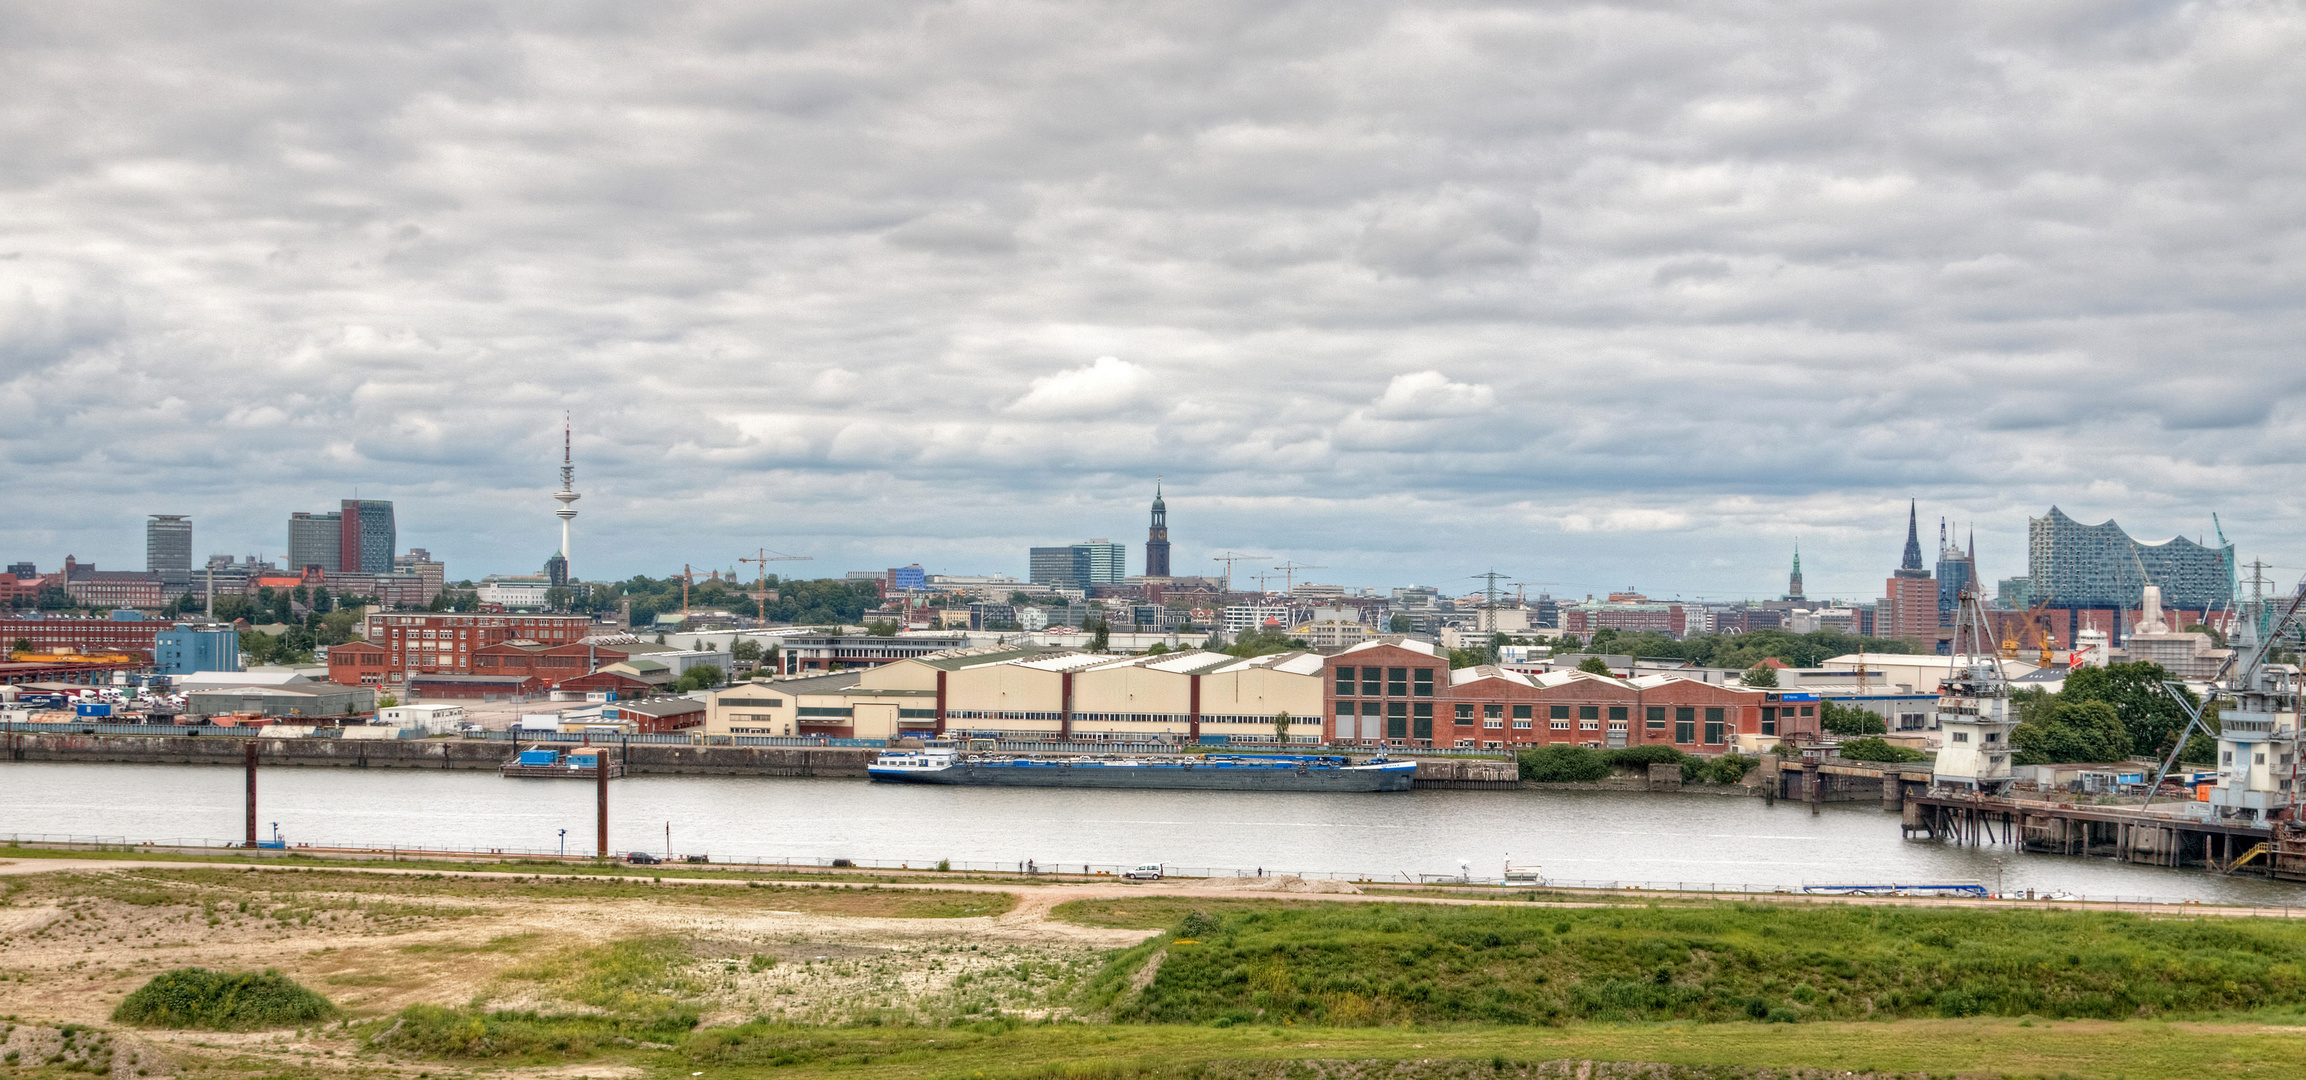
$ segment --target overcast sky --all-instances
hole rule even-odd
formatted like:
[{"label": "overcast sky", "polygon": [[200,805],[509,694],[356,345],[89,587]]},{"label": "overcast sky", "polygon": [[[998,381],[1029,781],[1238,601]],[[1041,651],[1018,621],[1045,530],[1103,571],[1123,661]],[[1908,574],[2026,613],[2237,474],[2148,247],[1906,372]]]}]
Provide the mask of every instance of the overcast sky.
[{"label": "overcast sky", "polygon": [[1626,585],[1684,598],[1775,595],[1798,536],[1811,595],[1874,596],[1900,554],[1907,502],[1975,528],[1987,578],[2024,573],[2026,519],[2052,506],[2153,539],[2209,533],[2215,510],[2247,558],[2300,566],[2306,334],[2306,11],[2297,3],[1232,4],[123,3],[0,4],[0,559],[142,567],[144,514],[192,514],[198,553],[284,554],[286,516],[358,494],[397,503],[401,542],[446,557],[452,577],[535,570],[553,550],[562,413],[576,419],[575,572],[592,579],[730,565],[760,545],[817,557],[801,574],[899,565],[1023,575],[1025,546],[1104,536],[1140,545],[1155,477],[1165,477],[1178,573],[1216,572],[1225,549],[1318,565],[1313,580],[1473,588],[1482,569],[1573,596]]}]

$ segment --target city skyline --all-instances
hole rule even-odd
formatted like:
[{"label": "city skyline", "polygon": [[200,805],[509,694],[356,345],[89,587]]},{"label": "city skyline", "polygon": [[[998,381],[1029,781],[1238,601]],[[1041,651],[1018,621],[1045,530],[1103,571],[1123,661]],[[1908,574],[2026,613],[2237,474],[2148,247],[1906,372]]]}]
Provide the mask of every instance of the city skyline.
[{"label": "city skyline", "polygon": [[2267,108],[2300,78],[2280,44],[2306,32],[2287,9],[2141,7],[2094,13],[1783,6],[1755,12],[1602,4],[1559,9],[1369,6],[1100,12],[984,5],[919,22],[907,9],[707,11],[690,20],[515,9],[289,9],[262,24],[131,6],[28,11],[6,54],[42,88],[13,114],[25,150],[1,184],[1,492],[0,553],[135,567],[146,514],[189,513],[207,553],[279,552],[278,520],[351,491],[398,506],[400,535],[469,571],[534,571],[557,547],[554,428],[573,411],[586,482],[573,569],[589,579],[727,563],[765,544],[834,565],[1021,573],[1015,552],[1071,537],[1137,538],[1149,479],[1167,478],[1175,574],[1209,573],[1222,550],[1272,551],[1341,584],[1440,583],[1494,567],[1577,594],[1631,586],[1660,596],[1775,596],[1797,534],[1810,596],[1867,596],[1894,559],[1905,501],[1977,527],[1982,578],[2021,571],[2027,518],[2052,505],[2147,536],[2209,537],[2214,510],[2245,557],[2305,566],[2306,508],[2278,498],[2299,475],[2306,261],[2290,184],[2306,135]]},{"label": "city skyline", "polygon": [[[1600,595],[1628,589],[1663,599],[1722,601],[1775,599],[1784,592],[1788,582],[1782,562],[1777,568],[1757,568],[1755,572],[1775,582],[1745,590],[1712,590],[1682,589],[1647,583],[1638,571],[1634,579],[1620,582],[1596,577],[1589,583],[1525,573],[1508,574],[1505,579],[1509,586],[1518,580],[1531,596],[1547,593],[1567,598],[1587,594]],[[919,562],[929,574],[1008,574],[1022,581],[1032,580],[1031,559],[1019,558],[1016,550],[988,552],[983,561],[962,561],[963,557],[940,564],[933,552],[933,540],[919,546],[899,549],[900,555],[880,556],[872,552],[891,550],[884,547],[863,548],[868,554],[852,557],[817,558],[819,566],[782,576],[792,577],[839,577],[845,572]],[[1882,576],[1897,568],[1901,557],[1894,551],[1878,560],[1879,565],[1862,565],[1853,571],[1845,567],[1827,579],[1802,567],[1800,539],[1790,540],[1783,556],[1792,558],[1795,570],[1804,580],[1804,595],[1813,602],[1874,603],[1883,595]],[[1438,587],[1451,595],[1468,595],[1479,590],[1477,584],[1460,585],[1457,578],[1424,573],[1405,562],[1396,567],[1377,563],[1366,568],[1322,566],[1319,573],[1301,575],[1299,581],[1352,587],[1419,586]],[[2032,528],[2035,512],[2025,512],[2026,526],[2016,530],[2016,551],[1992,547],[1979,553],[1979,583],[1987,597],[1992,597],[1999,579],[2025,576],[2029,570],[2025,541]],[[2158,533],[2130,531],[2118,516],[2069,515],[2059,506],[2050,506],[2038,512],[2061,519],[2084,520],[2092,531],[2112,523],[2148,545],[2172,539],[2186,541],[2180,547],[2191,547],[2194,538],[2175,535],[2153,539]],[[477,580],[490,574],[534,574],[540,566],[479,564],[468,571],[450,554],[433,555],[456,569],[449,580]],[[1235,585],[1239,589],[1252,589],[1256,574],[1266,572],[1266,561],[1271,561],[1276,571],[1284,561],[1301,561],[1312,552],[1277,552],[1271,560],[1249,560],[1239,563]],[[1144,573],[1142,542],[1112,541],[1100,537],[1096,542],[1110,546],[1120,556],[1123,577]],[[209,531],[204,526],[195,538],[194,564],[204,563],[209,554],[260,555],[288,568],[285,555],[258,549],[235,553],[210,547]],[[1189,560],[1200,554],[1243,548],[1273,548],[1251,540],[1231,545],[1198,544],[1190,532],[1183,534],[1178,560]],[[1212,559],[1206,567],[1185,561],[1173,561],[1173,576],[1222,577],[1223,561]],[[676,546],[671,557],[694,566],[699,574],[733,569],[742,551],[722,561],[683,557]],[[656,578],[678,574],[677,565],[672,571],[654,572],[645,569],[622,573],[576,574],[580,580],[622,580],[640,572]],[[44,566],[63,557],[36,553],[4,552],[8,561],[28,561]],[[71,552],[81,563],[125,567],[130,560],[88,556]],[[603,552],[603,560],[616,564],[634,563],[642,558],[626,551]],[[1909,500],[1900,524],[1910,531],[1916,524],[1919,500]],[[1033,549],[1054,550],[1043,542],[1047,537],[1036,532],[1023,535]],[[564,524],[553,509],[538,510],[537,515],[551,519],[549,528],[556,530]],[[1871,586],[1862,581],[1846,587],[1841,584],[1843,575],[1870,576]],[[2254,558],[2247,546],[2237,554],[2237,566],[2248,564]],[[1924,561],[1924,574],[1933,574],[1943,564],[1930,557]],[[1964,524],[1972,544],[1981,530],[1975,523]],[[200,524],[200,515],[167,515],[192,524]],[[2010,530],[1987,528],[1984,534],[2000,538]],[[1835,582],[1832,588],[1812,587],[1807,583],[1822,580]],[[1135,512],[1142,523],[1146,514],[1145,503],[1139,503]],[[335,520],[328,522],[331,543],[337,536]],[[558,553],[558,532],[546,558]],[[1477,583],[1479,574],[1464,575],[1465,583]],[[1165,490],[1157,496],[1165,505],[1169,497]],[[401,546],[426,546],[411,539]],[[1086,541],[1068,541],[1069,546],[1080,547]],[[1940,519],[1941,532],[1949,526]],[[375,501],[359,500],[374,506]]]}]

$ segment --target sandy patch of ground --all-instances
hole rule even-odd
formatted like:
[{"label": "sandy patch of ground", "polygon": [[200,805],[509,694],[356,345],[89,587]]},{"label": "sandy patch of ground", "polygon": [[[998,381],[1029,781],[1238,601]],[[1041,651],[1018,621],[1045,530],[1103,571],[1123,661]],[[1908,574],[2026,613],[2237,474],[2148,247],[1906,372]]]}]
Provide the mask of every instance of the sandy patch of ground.
[{"label": "sandy patch of ground", "polygon": [[1293,874],[1225,879],[1211,879],[1201,886],[1207,889],[1304,894],[1362,895],[1362,890],[1350,882],[1326,879],[1307,879]]}]

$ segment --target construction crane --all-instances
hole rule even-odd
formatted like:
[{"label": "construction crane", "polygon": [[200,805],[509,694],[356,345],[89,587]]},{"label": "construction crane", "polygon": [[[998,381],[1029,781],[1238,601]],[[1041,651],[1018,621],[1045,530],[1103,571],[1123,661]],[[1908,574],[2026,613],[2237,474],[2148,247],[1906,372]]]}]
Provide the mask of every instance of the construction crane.
[{"label": "construction crane", "polygon": [[1213,557],[1213,561],[1219,561],[1225,563],[1226,567],[1224,578],[1224,592],[1231,592],[1230,584],[1234,563],[1238,561],[1266,559],[1272,557],[1264,555],[1250,555],[1229,551],[1225,554]]},{"label": "construction crane", "polygon": [[740,557],[739,563],[757,563],[760,571],[756,592],[759,621],[765,624],[766,573],[765,568],[769,562],[798,561],[814,561],[812,556],[793,556],[763,548],[759,548],[754,557]]},{"label": "construction crane", "polygon": [[2004,659],[2016,659],[2021,648],[2026,644],[2025,637],[2032,636],[2042,651],[2039,666],[2048,668],[2050,643],[2054,636],[2043,624],[2043,616],[2051,599],[2046,597],[2014,620],[2005,620],[2000,642]]},{"label": "construction crane", "polygon": [[1270,594],[1267,585],[1271,577],[1280,575],[1269,573],[1259,573],[1261,574],[1249,575],[1250,579],[1258,582],[1260,594]]},{"label": "construction crane", "polygon": [[1327,568],[1322,566],[1298,564],[1289,561],[1273,569],[1284,571],[1285,580],[1285,592],[1293,592],[1294,582],[1294,575],[1297,571]]}]

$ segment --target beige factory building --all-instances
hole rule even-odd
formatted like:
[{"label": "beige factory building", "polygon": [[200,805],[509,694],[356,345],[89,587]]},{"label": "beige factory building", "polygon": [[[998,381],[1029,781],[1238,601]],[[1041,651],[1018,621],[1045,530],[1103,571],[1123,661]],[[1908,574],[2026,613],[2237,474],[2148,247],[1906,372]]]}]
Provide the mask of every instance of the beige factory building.
[{"label": "beige factory building", "polygon": [[994,647],[951,651],[902,660],[868,670],[736,685],[711,694],[705,734],[877,739],[965,732],[1006,738],[1192,742],[1203,736],[1224,735],[1243,741],[1272,741],[1281,713],[1289,717],[1292,741],[1319,742],[1323,707],[1320,656],[1297,651],[1247,659],[1198,650],[1155,656],[1114,657],[1039,647]]}]

